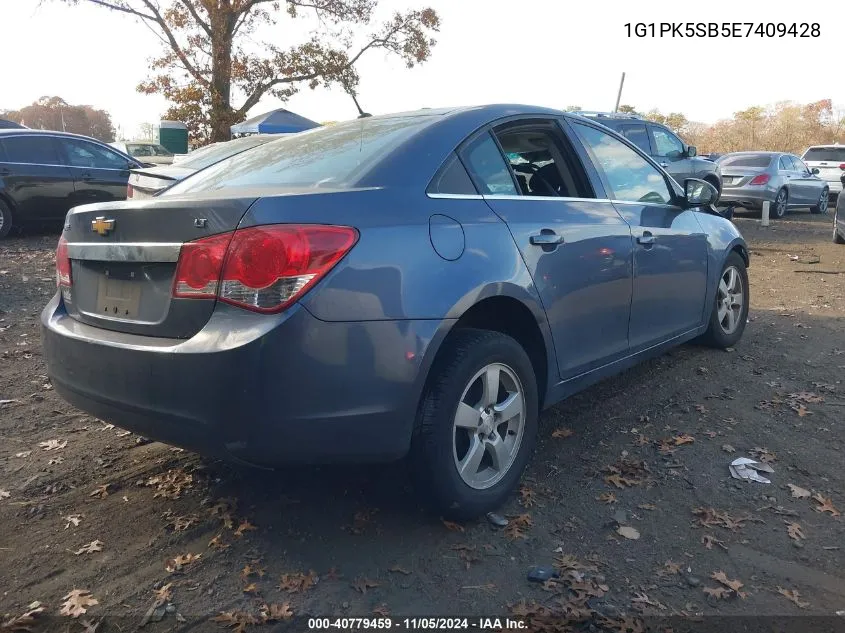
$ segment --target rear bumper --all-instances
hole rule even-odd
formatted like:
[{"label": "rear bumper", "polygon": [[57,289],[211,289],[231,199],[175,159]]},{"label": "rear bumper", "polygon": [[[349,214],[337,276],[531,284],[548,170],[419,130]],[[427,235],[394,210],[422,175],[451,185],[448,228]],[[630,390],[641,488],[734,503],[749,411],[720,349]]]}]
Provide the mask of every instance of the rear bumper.
[{"label": "rear bumper", "polygon": [[767,201],[773,203],[776,196],[776,190],[765,187],[749,187],[726,187],[722,190],[719,201],[720,204],[734,203],[736,205],[748,209],[758,210],[762,209],[763,202]]},{"label": "rear bumper", "polygon": [[49,374],[57,392],[73,405],[101,419],[144,436],[206,454],[266,466],[294,463],[369,462],[394,460],[407,453],[424,373],[423,362],[442,321],[384,321],[341,323],[320,321],[299,305],[278,316],[257,315],[221,304],[205,327],[189,340],[164,339],[111,332],[80,323],[69,317],[57,296],[42,311],[42,339]]}]

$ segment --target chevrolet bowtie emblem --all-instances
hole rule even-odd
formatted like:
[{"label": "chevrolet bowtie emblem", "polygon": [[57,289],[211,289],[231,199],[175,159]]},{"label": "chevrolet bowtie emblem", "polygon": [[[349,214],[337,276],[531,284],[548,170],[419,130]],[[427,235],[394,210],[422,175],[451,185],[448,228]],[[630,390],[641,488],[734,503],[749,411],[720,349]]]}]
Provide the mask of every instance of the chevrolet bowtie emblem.
[{"label": "chevrolet bowtie emblem", "polygon": [[115,220],[111,219],[107,219],[103,216],[100,216],[91,221],[91,230],[102,236],[106,235],[114,229]]}]

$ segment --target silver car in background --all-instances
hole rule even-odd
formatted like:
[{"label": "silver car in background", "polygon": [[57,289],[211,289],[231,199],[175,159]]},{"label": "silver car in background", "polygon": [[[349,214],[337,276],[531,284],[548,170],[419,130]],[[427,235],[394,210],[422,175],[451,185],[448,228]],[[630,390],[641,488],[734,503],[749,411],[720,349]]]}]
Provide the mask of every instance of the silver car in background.
[{"label": "silver car in background", "polygon": [[751,210],[761,210],[764,202],[770,202],[770,217],[783,218],[790,209],[809,207],[812,213],[827,213],[829,198],[829,184],[819,177],[817,169],[810,170],[796,155],[778,152],[737,152],[721,156],[717,161],[721,167],[722,182],[723,186],[720,204],[730,203]]},{"label": "silver car in background", "polygon": [[843,187],[841,179],[845,172],[845,145],[837,144],[833,145],[819,145],[808,148],[802,156],[803,161],[812,169],[818,169],[818,176],[828,183],[831,201],[835,206],[837,198]]}]

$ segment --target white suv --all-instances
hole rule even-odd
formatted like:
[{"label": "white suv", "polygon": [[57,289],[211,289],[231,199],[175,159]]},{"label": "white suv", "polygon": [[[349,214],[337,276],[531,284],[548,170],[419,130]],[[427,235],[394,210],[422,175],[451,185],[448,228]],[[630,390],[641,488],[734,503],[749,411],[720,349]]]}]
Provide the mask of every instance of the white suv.
[{"label": "white suv", "polygon": [[845,173],[845,145],[837,144],[833,145],[821,145],[813,146],[806,150],[802,157],[803,160],[811,170],[818,170],[817,175],[829,184],[829,192],[831,201],[835,204],[838,196],[843,187],[841,178]]}]

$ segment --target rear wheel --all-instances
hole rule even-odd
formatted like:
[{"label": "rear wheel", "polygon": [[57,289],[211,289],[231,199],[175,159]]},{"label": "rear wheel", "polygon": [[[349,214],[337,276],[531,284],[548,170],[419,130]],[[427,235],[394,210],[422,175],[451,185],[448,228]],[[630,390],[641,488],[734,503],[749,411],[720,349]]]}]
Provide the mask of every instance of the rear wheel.
[{"label": "rear wheel", "polygon": [[0,200],[0,238],[4,238],[8,235],[12,228],[13,223],[11,211],[6,203]]},{"label": "rear wheel", "polygon": [[819,199],[818,203],[810,208],[811,213],[816,214],[820,214],[827,213],[829,202],[829,193],[828,189],[824,189]]},{"label": "rear wheel", "polygon": [[749,289],[747,272],[744,260],[738,253],[732,252],[725,262],[716,292],[715,303],[712,310],[708,329],[702,337],[702,342],[714,347],[723,348],[731,347],[739,341],[744,331],[747,320],[749,305]]},{"label": "rear wheel", "polygon": [[771,210],[771,215],[774,217],[779,219],[784,217],[787,211],[788,197],[788,191],[784,188],[779,190]]},{"label": "rear wheel", "polygon": [[837,244],[845,244],[845,237],[841,234],[839,232],[837,228],[838,217],[838,213],[834,214],[833,229],[833,242]]},{"label": "rear wheel", "polygon": [[504,502],[516,485],[534,449],[539,411],[538,391],[533,366],[522,346],[513,338],[497,332],[463,328],[453,333],[431,371],[431,377],[418,412],[417,429],[412,446],[411,459],[417,487],[434,509],[450,518],[465,520],[496,509]]}]

